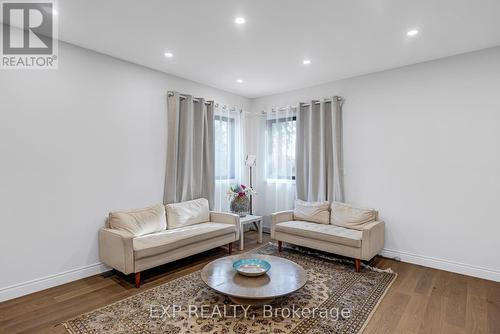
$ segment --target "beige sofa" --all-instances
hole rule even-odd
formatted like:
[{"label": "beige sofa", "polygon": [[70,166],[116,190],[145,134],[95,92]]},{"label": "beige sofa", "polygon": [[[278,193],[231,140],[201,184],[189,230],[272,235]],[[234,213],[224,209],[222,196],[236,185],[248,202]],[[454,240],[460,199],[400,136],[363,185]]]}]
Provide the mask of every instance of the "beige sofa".
[{"label": "beige sofa", "polygon": [[140,210],[116,212],[110,213],[106,223],[106,227],[101,229],[99,235],[100,256],[102,261],[109,266],[125,274],[135,273],[135,286],[140,287],[140,275],[141,271],[227,244],[230,254],[232,242],[239,240],[239,215],[209,211],[208,201],[203,199],[164,205],[160,204]]},{"label": "beige sofa", "polygon": [[271,233],[271,238],[278,241],[279,250],[281,251],[283,242],[285,242],[354,258],[356,271],[360,272],[361,260],[370,260],[382,250],[384,246],[385,223],[378,220],[378,212],[370,209],[355,208],[347,204],[334,202],[330,206],[329,202],[319,202],[309,203],[297,200],[295,210],[279,212],[272,214]]}]

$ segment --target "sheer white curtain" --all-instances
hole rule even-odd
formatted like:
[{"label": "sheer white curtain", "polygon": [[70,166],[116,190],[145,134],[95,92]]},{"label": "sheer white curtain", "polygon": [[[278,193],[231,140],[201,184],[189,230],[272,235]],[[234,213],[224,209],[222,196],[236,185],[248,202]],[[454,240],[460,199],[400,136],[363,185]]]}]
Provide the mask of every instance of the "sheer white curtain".
[{"label": "sheer white curtain", "polygon": [[219,211],[229,211],[229,201],[226,194],[230,185],[240,183],[244,183],[244,124],[244,115],[239,108],[216,104],[215,106],[214,127],[215,149],[215,203],[214,210]]},{"label": "sheer white curtain", "polygon": [[296,170],[295,163],[296,141],[296,108],[290,107],[274,108],[264,112],[260,120],[257,153],[257,179],[259,181],[256,187],[257,194],[256,199],[256,204],[257,213],[265,216],[266,226],[270,221],[270,214],[279,211],[293,209],[296,196],[296,186],[295,182]]}]

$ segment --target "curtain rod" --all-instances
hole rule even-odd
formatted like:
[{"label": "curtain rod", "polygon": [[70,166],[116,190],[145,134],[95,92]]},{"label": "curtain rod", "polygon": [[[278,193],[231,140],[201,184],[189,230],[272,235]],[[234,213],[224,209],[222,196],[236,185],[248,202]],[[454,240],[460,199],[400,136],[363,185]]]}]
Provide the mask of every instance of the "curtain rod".
[{"label": "curtain rod", "polygon": [[[284,107],[283,107],[275,109],[271,109],[271,111],[280,111],[290,109],[296,109],[299,107],[297,106],[292,106],[288,108]],[[306,107],[308,107],[312,105],[309,103],[299,102],[298,106],[299,105]],[[341,96],[337,96],[337,101],[345,102],[345,98]],[[327,98],[322,101],[324,102],[333,102],[333,98]],[[315,105],[321,104],[321,101],[317,100],[312,100],[312,103],[317,104]],[[266,111],[262,109],[262,113],[266,113]]]},{"label": "curtain rod", "polygon": [[[227,106],[226,105],[222,105],[221,108],[224,109],[228,109],[228,111],[233,112],[238,112],[242,113],[243,111],[242,109],[238,109],[234,107],[232,108],[227,108]],[[218,108],[219,106],[219,104],[218,103],[214,103],[214,101],[205,101],[205,104],[208,105],[214,105],[214,107]],[[189,95],[182,94],[178,94],[181,99],[185,99],[189,97]],[[195,102],[199,102],[203,99],[201,98],[193,98],[193,101]],[[166,94],[169,96],[174,96],[174,92],[170,92],[170,91]]]},{"label": "curtain rod", "polygon": [[[179,96],[181,99],[185,99],[189,97],[189,95],[179,94]],[[201,98],[197,98],[193,97],[193,101],[195,102],[199,102],[203,99]],[[206,106],[207,105],[210,105],[214,103],[214,101],[205,101]],[[172,92],[168,92],[167,94],[168,96],[172,96],[175,94]]]},{"label": "curtain rod", "polygon": [[[230,112],[238,112],[242,113],[243,111],[242,109],[238,109],[234,107],[230,108],[229,109],[226,105],[222,105],[221,107],[222,109],[226,109]],[[215,103],[214,107],[217,108],[219,107],[219,104],[217,103]]]}]

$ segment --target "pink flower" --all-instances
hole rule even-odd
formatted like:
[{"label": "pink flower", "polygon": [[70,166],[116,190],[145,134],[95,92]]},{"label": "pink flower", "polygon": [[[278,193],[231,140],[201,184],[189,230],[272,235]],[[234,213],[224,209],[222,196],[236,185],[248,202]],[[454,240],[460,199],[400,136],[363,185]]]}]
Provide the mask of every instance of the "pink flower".
[{"label": "pink flower", "polygon": [[241,189],[245,190],[246,188],[246,186],[242,184],[241,185]]},{"label": "pink flower", "polygon": [[239,191],[238,196],[241,197],[245,196],[245,193],[244,192],[240,192]]}]

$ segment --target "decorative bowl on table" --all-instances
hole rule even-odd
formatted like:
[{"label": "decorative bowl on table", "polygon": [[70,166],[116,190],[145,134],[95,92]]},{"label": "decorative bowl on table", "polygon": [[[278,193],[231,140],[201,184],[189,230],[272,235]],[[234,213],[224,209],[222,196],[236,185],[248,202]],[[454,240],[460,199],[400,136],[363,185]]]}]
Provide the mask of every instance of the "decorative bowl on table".
[{"label": "decorative bowl on table", "polygon": [[271,267],[270,263],[262,259],[254,258],[247,258],[243,259],[239,259],[233,263],[233,268],[241,275],[253,277],[263,275],[268,271]]}]

